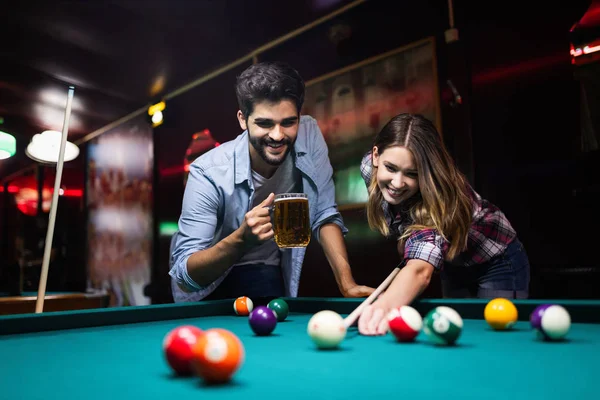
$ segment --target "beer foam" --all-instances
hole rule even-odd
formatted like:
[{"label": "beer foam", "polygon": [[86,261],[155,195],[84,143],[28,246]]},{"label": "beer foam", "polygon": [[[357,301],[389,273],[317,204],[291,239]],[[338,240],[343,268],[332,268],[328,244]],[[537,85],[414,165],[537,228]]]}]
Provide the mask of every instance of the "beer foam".
[{"label": "beer foam", "polygon": [[286,200],[303,200],[307,201],[309,200],[305,197],[297,196],[293,196],[295,197],[284,197],[276,199],[273,201],[276,202]]}]

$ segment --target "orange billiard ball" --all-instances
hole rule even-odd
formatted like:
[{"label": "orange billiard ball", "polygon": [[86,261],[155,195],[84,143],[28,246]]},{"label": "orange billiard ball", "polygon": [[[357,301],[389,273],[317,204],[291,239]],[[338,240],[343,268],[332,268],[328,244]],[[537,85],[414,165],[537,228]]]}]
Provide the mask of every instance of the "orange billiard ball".
[{"label": "orange billiard ball", "polygon": [[252,301],[249,297],[245,296],[242,296],[237,298],[234,302],[233,306],[234,310],[237,315],[248,316],[252,311],[254,307]]},{"label": "orange billiard ball", "polygon": [[510,300],[503,298],[496,298],[490,301],[489,301],[484,310],[484,317],[486,321],[493,329],[500,330],[510,329],[517,322],[518,316],[518,312],[516,307]]},{"label": "orange billiard ball", "polygon": [[171,330],[165,337],[163,341],[163,351],[168,364],[175,373],[179,375],[190,375],[192,371],[191,361],[193,356],[192,350],[198,339],[203,333],[202,329],[189,325],[184,325]]},{"label": "orange billiard ball", "polygon": [[245,358],[245,351],[242,343],[238,337],[230,331],[219,328],[208,329],[199,339],[193,348],[193,354],[192,365],[195,373],[208,383],[223,383],[229,381],[243,363]]}]

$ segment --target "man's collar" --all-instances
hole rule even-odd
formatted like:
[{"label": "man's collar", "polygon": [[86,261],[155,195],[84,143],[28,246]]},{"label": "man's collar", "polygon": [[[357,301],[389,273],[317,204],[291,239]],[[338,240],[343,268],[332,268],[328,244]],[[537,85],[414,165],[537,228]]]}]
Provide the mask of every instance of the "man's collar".
[{"label": "man's collar", "polygon": [[234,155],[235,181],[235,184],[239,184],[249,179],[250,175],[250,165],[249,144],[248,131],[246,130],[241,134],[239,136],[237,142],[235,146]]}]

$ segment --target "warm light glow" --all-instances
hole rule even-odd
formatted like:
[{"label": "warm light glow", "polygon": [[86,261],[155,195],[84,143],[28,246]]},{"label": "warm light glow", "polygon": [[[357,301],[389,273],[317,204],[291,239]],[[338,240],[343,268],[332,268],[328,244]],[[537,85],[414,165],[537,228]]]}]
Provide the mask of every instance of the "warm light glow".
[{"label": "warm light glow", "polygon": [[156,127],[160,126],[163,122],[164,119],[162,111],[164,111],[166,107],[165,101],[161,101],[161,102],[153,105],[148,108],[148,115],[151,116],[152,126],[152,127]]},{"label": "warm light glow", "polygon": [[574,57],[580,56],[583,52],[580,48],[574,49],[576,48],[571,48],[570,54]]},{"label": "warm light glow", "polygon": [[[163,177],[183,174],[188,171],[186,171],[186,166],[184,165],[179,165],[181,166],[176,166],[161,168],[163,169],[159,170],[159,174]],[[189,171],[189,167],[187,167],[188,169]]]},{"label": "warm light glow", "polygon": [[[60,188],[59,195],[66,197],[82,197],[83,195],[83,190],[79,189],[66,189]],[[18,193],[20,189],[19,187],[14,185],[10,185],[8,188],[8,192],[11,193]],[[4,192],[4,187],[0,185],[0,193]],[[49,187],[50,193],[53,193],[53,189]]]},{"label": "warm light glow", "polygon": [[[62,129],[65,114],[64,109],[64,104],[62,109],[60,109],[55,106],[43,103],[37,103],[32,105],[32,111],[33,115],[39,123],[40,125],[49,129]],[[77,131],[83,129],[83,124],[79,115],[74,112],[70,115],[69,129]]]},{"label": "warm light glow", "polygon": [[150,115],[151,116],[160,111],[164,111],[164,110],[166,107],[166,105],[164,101],[161,102],[156,104],[149,107],[148,111],[148,115]]},{"label": "warm light glow", "polygon": [[0,160],[9,158],[13,156],[16,152],[16,141],[15,137],[5,132],[0,131]]},{"label": "warm light glow", "polygon": [[585,46],[583,50],[583,53],[586,54],[590,54],[595,52],[600,51],[600,45],[596,45],[598,46]]},{"label": "warm light glow", "polygon": [[[63,89],[48,88],[39,92],[39,99],[44,103],[52,106],[58,109],[63,109],[67,103],[67,99],[68,95],[61,90]],[[80,98],[74,97],[72,100],[72,111],[82,111],[85,109],[83,104]]]},{"label": "warm light glow", "polygon": [[[19,189],[19,187],[14,185],[9,185],[8,188],[8,192],[11,193],[17,193]],[[4,192],[4,186],[0,186],[0,192]]]},{"label": "warm light glow", "polygon": [[163,120],[163,115],[161,111],[157,111],[154,115],[153,113],[151,120],[152,120],[154,126],[156,126],[162,122]]},{"label": "warm light glow", "polygon": [[[40,134],[35,134],[26,150],[27,156],[38,162],[47,163],[57,163],[59,155],[62,133],[57,131],[45,131]],[[79,154],[79,148],[74,144],[67,141],[65,149],[64,162],[70,161],[76,158]]]}]

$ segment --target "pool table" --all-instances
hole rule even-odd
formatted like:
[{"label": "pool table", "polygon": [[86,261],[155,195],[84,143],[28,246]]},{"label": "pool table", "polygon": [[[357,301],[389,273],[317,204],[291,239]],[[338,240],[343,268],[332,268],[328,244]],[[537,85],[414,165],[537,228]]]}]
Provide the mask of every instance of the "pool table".
[{"label": "pool table", "polygon": [[[110,299],[108,292],[103,290],[83,292],[47,292],[44,301],[44,311],[61,311],[108,307]],[[34,313],[37,300],[37,292],[23,292],[19,295],[12,295],[6,292],[0,292],[0,315]]]},{"label": "pool table", "polygon": [[[482,318],[486,300],[420,300],[413,305],[423,315],[437,305],[451,306],[464,318],[464,328],[455,346],[443,347],[430,344],[422,331],[413,343],[398,343],[391,336],[364,337],[352,326],[338,350],[317,350],[307,335],[306,329],[309,318],[319,310],[330,309],[347,316],[363,299],[314,298],[286,299],[291,310],[287,320],[279,323],[270,336],[258,337],[250,329],[247,317],[235,315],[231,300],[118,308],[53,312],[0,317],[0,353],[2,357],[0,379],[0,398],[15,399],[171,399],[345,399],[356,398],[391,399],[580,399],[597,398],[597,380],[600,363],[600,301],[555,301],[569,310],[573,323],[566,340],[559,342],[544,342],[537,339],[528,322],[529,314],[541,301],[528,300],[516,301],[520,320],[511,331],[493,331]],[[163,356],[162,341],[168,331],[182,324],[193,324],[205,330],[214,327],[229,329],[240,338],[245,348],[245,361],[229,383],[209,386],[196,377],[178,377],[172,374]]]}]

